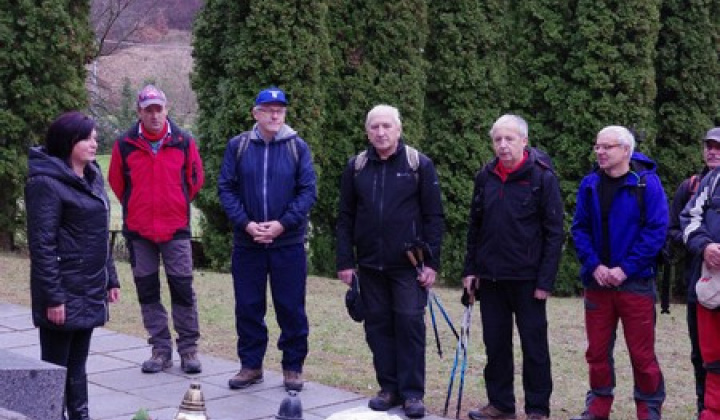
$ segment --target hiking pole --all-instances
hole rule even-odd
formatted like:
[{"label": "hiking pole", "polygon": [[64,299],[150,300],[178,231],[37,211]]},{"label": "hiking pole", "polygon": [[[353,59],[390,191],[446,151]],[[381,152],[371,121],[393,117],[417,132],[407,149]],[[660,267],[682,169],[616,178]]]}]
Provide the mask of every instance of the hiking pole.
[{"label": "hiking pole", "polygon": [[460,375],[460,382],[458,392],[458,399],[456,409],[456,419],[459,419],[461,407],[467,364],[468,354],[469,338],[472,314],[472,311],[474,304],[470,303],[466,308],[461,323],[461,336],[460,341],[462,345],[462,361]]},{"label": "hiking pole", "polygon": [[[443,355],[438,331],[435,313],[432,304],[432,298],[433,293],[431,287],[428,291],[427,305],[430,311],[433,330],[439,357],[442,358]],[[415,254],[416,247],[408,247],[406,253],[411,263],[415,268],[419,277],[423,274],[422,268],[418,260],[422,261],[422,251],[420,248],[417,258]]]},{"label": "hiking pole", "polygon": [[449,316],[447,312],[444,308],[437,294],[431,291],[433,299],[448,325],[456,338],[456,339],[460,337]]},{"label": "hiking pole", "polygon": [[449,381],[446,399],[445,401],[443,417],[447,417],[448,410],[454,384],[454,381],[458,365],[458,359],[460,358],[461,350],[461,340],[458,336],[458,340],[456,348],[455,355]]}]

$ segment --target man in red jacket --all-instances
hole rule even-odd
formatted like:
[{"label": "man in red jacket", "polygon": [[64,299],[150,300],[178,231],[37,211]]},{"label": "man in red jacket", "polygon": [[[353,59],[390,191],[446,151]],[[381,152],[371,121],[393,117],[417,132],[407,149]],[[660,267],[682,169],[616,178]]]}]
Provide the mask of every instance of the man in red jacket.
[{"label": "man in red jacket", "polygon": [[177,345],[184,373],[200,373],[202,368],[197,356],[197,343],[199,332],[196,299],[193,287],[190,217],[191,203],[205,181],[202,164],[194,139],[169,119],[165,93],[152,85],[147,85],[138,93],[137,108],[139,121],[114,143],[108,177],[111,187],[123,206],[123,232],[128,249],[144,325],[150,337],[149,342],[152,346],[152,357],[141,364],[144,373],[156,373],[172,366],[172,344],[167,313],[161,299],[159,272],[159,262],[162,257],[170,292],[173,324],[178,335]]}]

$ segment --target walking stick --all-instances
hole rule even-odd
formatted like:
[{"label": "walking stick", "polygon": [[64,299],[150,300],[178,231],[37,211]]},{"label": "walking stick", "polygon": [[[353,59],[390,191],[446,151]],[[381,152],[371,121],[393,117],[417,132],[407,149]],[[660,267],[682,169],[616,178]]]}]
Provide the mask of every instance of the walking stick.
[{"label": "walking stick", "polygon": [[458,391],[458,398],[456,408],[456,419],[459,419],[462,402],[462,398],[464,387],[465,374],[467,367],[469,339],[469,333],[470,329],[472,312],[474,304],[471,302],[466,306],[462,316],[460,334],[456,348],[455,357],[452,368],[444,408],[444,412],[443,416],[447,417],[448,410],[458,366],[458,360],[462,357],[460,364],[460,381]]},{"label": "walking stick", "polygon": [[462,402],[463,393],[466,369],[467,367],[468,352],[470,329],[473,305],[472,303],[466,307],[461,324],[461,337],[463,356],[460,375],[460,382],[458,392],[458,398],[456,410],[456,419],[459,419]]}]

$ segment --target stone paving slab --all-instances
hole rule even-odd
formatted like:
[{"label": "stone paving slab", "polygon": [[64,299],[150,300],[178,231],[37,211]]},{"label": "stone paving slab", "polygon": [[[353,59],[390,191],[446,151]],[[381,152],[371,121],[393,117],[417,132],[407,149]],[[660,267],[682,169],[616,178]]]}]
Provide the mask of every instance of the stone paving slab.
[{"label": "stone paving slab", "polygon": [[[94,420],[130,420],[140,408],[148,409],[154,420],[173,420],[185,394],[192,382],[200,382],[208,416],[213,420],[274,420],[282,401],[287,395],[282,384],[283,378],[281,372],[265,369],[263,382],[242,390],[230,390],[227,385],[228,380],[241,368],[239,362],[200,354],[204,372],[196,375],[188,375],[181,371],[178,354],[173,355],[174,366],[159,374],[143,374],[140,369],[141,363],[151,355],[151,348],[144,339],[121,334],[105,328],[99,328],[94,331],[88,363],[90,415]],[[40,355],[37,331],[32,324],[29,308],[0,302],[0,348],[5,348],[10,352],[39,359]],[[312,382],[306,382],[303,391],[298,394],[303,408],[303,420],[322,420],[335,413],[349,409],[367,407],[367,398],[361,395]],[[389,413],[404,417],[401,408],[395,407]],[[440,420],[437,416],[427,415],[424,420]]]}]

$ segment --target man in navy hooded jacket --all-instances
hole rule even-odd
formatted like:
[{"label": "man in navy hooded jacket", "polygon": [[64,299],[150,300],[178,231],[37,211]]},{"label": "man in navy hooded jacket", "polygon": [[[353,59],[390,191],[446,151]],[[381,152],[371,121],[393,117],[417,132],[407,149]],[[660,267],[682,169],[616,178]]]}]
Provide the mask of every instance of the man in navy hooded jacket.
[{"label": "man in navy hooded jacket", "polygon": [[665,397],[664,379],[655,354],[655,315],[657,256],[664,243],[668,224],[668,209],[666,197],[656,171],[656,164],[644,155],[634,151],[636,139],[624,126],[607,126],[598,133],[594,148],[597,158],[598,169],[585,177],[581,182],[577,195],[577,205],[572,227],[572,232],[578,257],[582,265],[580,273],[584,288],[585,319],[588,344],[586,359],[589,365],[590,389],[587,394],[585,412],[572,420],[600,420],[608,418],[612,406],[615,383],[612,354],[618,320],[622,321],[625,338],[631,358],[634,381],[634,395],[638,420],[657,420],[661,418],[661,407]]},{"label": "man in navy hooded jacket", "polygon": [[277,321],[282,331],[277,344],[283,354],[282,362],[285,389],[299,391],[303,388],[302,369],[308,350],[308,321],[305,309],[307,262],[304,244],[306,237],[310,210],[316,200],[316,179],[309,147],[285,121],[287,102],[285,93],[276,87],[260,91],[251,112],[257,123],[250,130],[231,139],[227,146],[218,181],[219,199],[234,228],[234,243],[232,255],[232,272],[236,305],[237,352],[243,368],[229,382],[230,389],[240,389],[263,381],[263,361],[268,343],[268,333],[265,321],[267,284],[269,280]]}]

